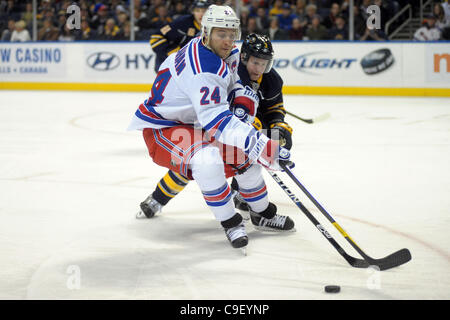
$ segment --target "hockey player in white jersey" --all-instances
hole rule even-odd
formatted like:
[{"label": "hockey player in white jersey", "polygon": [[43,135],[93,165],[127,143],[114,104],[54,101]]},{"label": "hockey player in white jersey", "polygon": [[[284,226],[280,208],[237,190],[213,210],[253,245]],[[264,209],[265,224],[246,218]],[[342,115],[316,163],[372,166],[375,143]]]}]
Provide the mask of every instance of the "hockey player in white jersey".
[{"label": "hockey player in white jersey", "polygon": [[[277,222],[286,230],[294,228],[294,222],[288,217],[277,215],[275,204],[269,203],[261,165],[271,170],[280,170],[279,161],[289,161],[290,155],[289,151],[256,130],[250,125],[239,120],[230,110],[227,97],[236,81],[235,76],[239,55],[233,43],[240,38],[239,21],[231,7],[211,5],[203,17],[201,37],[194,38],[177,53],[169,56],[161,66],[153,84],[150,97],[141,104],[135,114],[129,128],[143,130],[143,135],[150,155],[154,162],[197,182],[209,207],[224,228],[227,237],[233,247],[240,248],[247,245],[248,239],[241,215],[235,211],[230,188],[225,178],[234,176],[238,182],[241,194],[245,197],[252,211],[263,219]],[[256,110],[251,110],[251,116],[255,115]]]}]

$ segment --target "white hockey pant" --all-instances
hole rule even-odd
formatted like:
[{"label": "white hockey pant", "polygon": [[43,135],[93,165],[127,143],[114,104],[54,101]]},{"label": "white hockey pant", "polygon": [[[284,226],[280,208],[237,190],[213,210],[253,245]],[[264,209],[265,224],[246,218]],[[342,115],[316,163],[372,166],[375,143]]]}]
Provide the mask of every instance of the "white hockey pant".
[{"label": "white hockey pant", "polygon": [[[218,221],[224,221],[233,217],[236,213],[231,195],[231,189],[226,179],[224,168],[224,164],[218,148],[213,146],[208,146],[198,151],[191,159],[190,167],[194,179],[197,183],[207,204]],[[268,200],[266,188],[262,174],[262,167],[259,165],[252,165],[245,173],[235,176],[240,188],[240,192],[243,197],[248,203],[253,211],[260,212],[266,209],[268,205]]]}]

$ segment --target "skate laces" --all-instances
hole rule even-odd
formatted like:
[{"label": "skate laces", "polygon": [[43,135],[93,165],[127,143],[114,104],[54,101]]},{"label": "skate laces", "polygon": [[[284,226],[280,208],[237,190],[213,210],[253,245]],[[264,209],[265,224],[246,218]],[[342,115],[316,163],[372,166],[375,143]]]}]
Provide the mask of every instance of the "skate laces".
[{"label": "skate laces", "polygon": [[[148,199],[145,202],[150,208],[153,212],[157,213],[162,211],[162,207],[163,207],[159,202],[152,198]],[[148,201],[149,200],[151,201]]]},{"label": "skate laces", "polygon": [[247,236],[244,225],[242,224],[232,228],[226,229],[226,234],[228,238],[232,241],[238,238],[245,236]]},{"label": "skate laces", "polygon": [[283,228],[286,220],[287,216],[283,216],[276,214],[275,215],[273,218],[269,219],[262,217],[260,224],[260,225],[265,226],[271,226]]}]

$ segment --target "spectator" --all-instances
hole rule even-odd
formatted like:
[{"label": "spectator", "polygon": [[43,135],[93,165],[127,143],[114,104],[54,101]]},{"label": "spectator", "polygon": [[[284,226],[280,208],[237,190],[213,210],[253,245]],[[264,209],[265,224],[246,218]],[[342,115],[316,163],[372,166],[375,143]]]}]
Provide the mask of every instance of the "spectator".
[{"label": "spectator", "polygon": [[354,8],[354,39],[356,40],[360,40],[360,39],[364,34],[366,30],[366,22],[362,17],[359,10],[359,7],[355,5]]},{"label": "spectator", "polygon": [[327,29],[320,22],[320,17],[319,15],[315,15],[312,19],[311,25],[310,25],[306,31],[305,38],[305,40],[325,40],[327,36]]},{"label": "spectator", "polygon": [[31,2],[27,2],[25,6],[25,13],[24,11],[21,15],[21,19],[24,20],[27,26],[31,26],[32,25],[33,17],[33,11],[32,4]]},{"label": "spectator", "polygon": [[128,21],[128,14],[123,12],[122,12],[117,15],[116,23],[117,21],[117,26],[121,29]]},{"label": "spectator", "polygon": [[135,9],[134,13],[135,19],[135,31],[136,33],[141,32],[146,29],[150,29],[151,27],[150,21],[147,16],[147,14],[143,11],[139,9]]},{"label": "spectator", "polygon": [[244,30],[247,28],[248,21],[249,17],[249,11],[247,7],[242,7],[241,10],[240,15],[241,29]]},{"label": "spectator", "polygon": [[361,41],[383,41],[387,39],[384,33],[381,29],[372,29],[366,28],[365,33],[358,39]]},{"label": "spectator", "polygon": [[308,4],[305,9],[306,11],[306,21],[302,24],[310,26],[312,23],[313,18],[317,15],[317,6],[313,4]]},{"label": "spectator", "polygon": [[117,38],[117,40],[121,40],[123,41],[130,40],[131,28],[130,23],[128,22],[126,22],[121,29],[121,31]]},{"label": "spectator", "polygon": [[15,1],[13,0],[7,0],[9,1],[4,1],[0,2],[1,5],[3,5],[3,12],[0,11],[1,17],[2,18],[6,20],[7,19],[11,19],[15,21],[17,21],[21,19],[20,5]]},{"label": "spectator", "polygon": [[294,18],[293,21],[292,25],[292,29],[289,30],[289,39],[292,40],[302,40],[303,38],[303,28],[301,24],[301,22],[299,18]]},{"label": "spectator", "polygon": [[[64,27],[64,25],[67,23],[66,12],[67,11],[61,10],[58,12],[57,19],[57,26],[59,30],[63,31]],[[46,20],[54,20],[51,18],[46,18]]]},{"label": "spectator", "polygon": [[414,36],[414,40],[421,41],[435,41],[440,40],[441,34],[438,28],[435,26],[436,22],[436,18],[433,14],[427,17],[427,18],[424,25],[415,32]]},{"label": "spectator", "polygon": [[62,34],[61,32],[58,38],[58,41],[73,41],[76,39],[75,34],[72,30],[71,31],[66,23],[63,28]]},{"label": "spectator", "polygon": [[1,37],[1,41],[10,41],[11,39],[12,34],[15,29],[15,22],[13,19],[9,19],[11,20],[8,20],[8,27],[2,32]]},{"label": "spectator", "polygon": [[299,20],[302,21],[305,19],[306,19],[306,0],[297,0],[296,3],[294,14],[301,19]]},{"label": "spectator", "polygon": [[445,15],[445,26],[442,32],[441,36],[442,40],[450,40],[450,5],[447,0],[446,2],[442,2],[441,5],[443,7]]},{"label": "spectator", "polygon": [[117,24],[120,25],[120,16],[121,16],[125,15],[128,19],[128,12],[125,8],[124,6],[119,4],[119,5],[116,6],[114,12],[114,19],[115,19]]},{"label": "spectator", "polygon": [[[41,11],[41,13],[37,15],[37,19],[38,29],[42,28],[43,27],[43,23],[46,19],[50,19],[54,22],[56,22],[55,14],[55,10],[53,7],[49,7]],[[65,23],[65,21],[61,26],[61,31],[62,29],[62,28]]]},{"label": "spectator", "polygon": [[171,14],[172,19],[175,20],[181,16],[189,14],[189,12],[186,8],[185,3],[184,5],[183,1],[177,1],[174,6],[174,9]]},{"label": "spectator", "polygon": [[276,16],[283,13],[282,12],[283,0],[275,0],[273,7],[269,10],[269,16]]},{"label": "spectator", "polygon": [[53,8],[50,0],[42,0],[41,5],[41,7],[37,10],[40,12],[46,11],[49,10],[54,10],[54,8]]},{"label": "spectator", "polygon": [[339,15],[340,11],[340,7],[338,3],[333,3],[331,6],[329,15],[324,18],[323,24],[327,29],[331,29],[335,24],[336,17]]},{"label": "spectator", "polygon": [[250,5],[248,9],[249,9],[249,16],[252,17],[257,17],[258,15],[258,9],[260,8],[264,8],[261,5],[260,0],[251,0]]},{"label": "spectator", "polygon": [[257,9],[257,15],[256,20],[258,28],[262,30],[268,29],[270,25],[270,20],[267,15],[267,11],[265,8],[261,7]]},{"label": "spectator", "polygon": [[286,40],[288,39],[288,35],[286,31],[282,29],[279,28],[278,18],[276,16],[271,18],[269,27],[265,32],[266,35],[269,36],[270,40]]},{"label": "spectator", "polygon": [[148,16],[150,20],[159,15],[159,12],[158,12],[162,4],[164,7],[164,1],[162,0],[152,0],[152,5],[149,7],[147,16]]},{"label": "spectator", "polygon": [[245,39],[247,35],[251,34],[252,33],[260,34],[262,33],[262,29],[259,29],[257,25],[256,18],[254,17],[249,17],[248,22],[247,28],[242,30],[241,39]]},{"label": "spectator", "polygon": [[52,19],[47,19],[43,21],[43,26],[38,32],[38,40],[45,41],[54,41],[58,40],[59,34],[59,30],[53,24],[53,23]]},{"label": "spectator", "polygon": [[86,3],[82,2],[80,8],[80,12],[81,22],[83,19],[87,21],[88,23],[91,18],[89,9]]},{"label": "spectator", "polygon": [[109,12],[108,13],[108,8],[105,4],[101,4],[97,6],[97,10],[94,9],[94,12],[96,12],[91,21],[90,26],[97,34],[102,34],[103,32],[103,28],[108,18]]},{"label": "spectator", "polygon": [[82,19],[81,22],[81,32],[77,35],[76,40],[94,40],[96,39],[96,35],[94,31],[90,28],[88,21],[86,19]]},{"label": "spectator", "polygon": [[329,31],[329,38],[332,40],[348,40],[348,30],[346,26],[346,22],[343,16],[344,15],[338,15],[336,18],[335,22],[335,26],[332,27]]},{"label": "spectator", "polygon": [[450,26],[450,5],[447,0],[446,1],[441,3],[442,8],[443,7],[445,14],[445,23],[447,27]]},{"label": "spectator", "polygon": [[436,27],[442,32],[448,25],[446,24],[450,24],[450,21],[446,21],[446,18],[444,9],[441,3],[435,3],[434,7],[433,8],[433,14],[436,18]]},{"label": "spectator", "polygon": [[111,40],[115,40],[119,37],[120,29],[116,24],[115,20],[112,18],[108,18],[103,29],[103,32],[97,37],[101,40],[105,40],[109,41]]},{"label": "spectator", "polygon": [[150,27],[155,29],[159,29],[173,21],[169,14],[167,7],[165,5],[161,5],[157,8],[156,12],[159,14],[157,16],[152,18],[150,23]]},{"label": "spectator", "polygon": [[[340,7],[340,11],[341,13],[348,12],[349,6],[349,0],[343,0],[341,3]],[[353,4],[356,6],[359,1],[357,1]],[[347,15],[348,17],[348,14]]]},{"label": "spectator", "polygon": [[369,13],[367,13],[367,8],[372,4],[371,1],[372,0],[362,0],[360,7],[360,14],[366,22],[369,17]]},{"label": "spectator", "polygon": [[13,42],[21,42],[30,41],[31,39],[30,35],[27,29],[25,29],[26,25],[25,21],[21,20],[20,20],[15,23],[15,30],[12,32],[10,41]]},{"label": "spectator", "polygon": [[291,13],[291,8],[289,3],[284,3],[283,6],[282,10],[282,14],[278,15],[278,19],[280,28],[285,30],[288,31],[292,28],[292,22],[295,17],[297,16]]}]

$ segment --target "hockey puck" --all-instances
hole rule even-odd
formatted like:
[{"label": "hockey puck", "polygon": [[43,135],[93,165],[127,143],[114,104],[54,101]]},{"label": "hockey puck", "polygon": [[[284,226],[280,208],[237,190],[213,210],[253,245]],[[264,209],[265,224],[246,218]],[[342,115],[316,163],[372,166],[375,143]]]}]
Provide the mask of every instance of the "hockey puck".
[{"label": "hockey puck", "polygon": [[360,63],[363,70],[366,74],[371,75],[377,74],[387,69],[394,64],[394,57],[391,51],[387,48],[383,48],[385,49],[380,49],[372,52],[363,57]]},{"label": "hockey puck", "polygon": [[325,292],[330,293],[339,293],[340,291],[340,286],[336,285],[327,285],[326,287],[325,285],[325,289],[324,287]]}]

